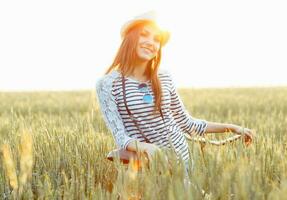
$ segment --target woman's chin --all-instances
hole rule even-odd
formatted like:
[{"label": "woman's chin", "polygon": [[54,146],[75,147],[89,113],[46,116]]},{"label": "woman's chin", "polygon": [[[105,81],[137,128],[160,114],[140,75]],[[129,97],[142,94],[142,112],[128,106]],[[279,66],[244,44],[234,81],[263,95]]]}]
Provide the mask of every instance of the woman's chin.
[{"label": "woman's chin", "polygon": [[139,56],[139,59],[143,62],[147,62],[153,59],[153,57],[149,56],[145,55],[147,56]]}]

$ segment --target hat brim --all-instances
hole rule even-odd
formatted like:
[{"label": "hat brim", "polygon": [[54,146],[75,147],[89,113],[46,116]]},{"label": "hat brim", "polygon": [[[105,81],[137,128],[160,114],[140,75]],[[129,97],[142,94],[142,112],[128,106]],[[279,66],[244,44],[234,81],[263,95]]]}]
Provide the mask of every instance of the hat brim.
[{"label": "hat brim", "polygon": [[160,31],[161,37],[161,45],[163,46],[169,41],[170,35],[169,31],[161,29],[154,21],[148,20],[142,20],[139,19],[135,20],[131,20],[124,24],[121,29],[121,34],[122,40],[126,35],[126,34],[136,26],[140,24],[147,23],[151,23],[156,25]]}]

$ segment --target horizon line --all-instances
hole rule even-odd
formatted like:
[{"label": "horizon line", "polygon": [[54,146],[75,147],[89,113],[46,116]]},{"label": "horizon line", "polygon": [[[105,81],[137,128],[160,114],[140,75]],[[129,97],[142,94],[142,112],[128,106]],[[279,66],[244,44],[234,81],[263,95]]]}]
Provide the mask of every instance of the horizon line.
[{"label": "horizon line", "polygon": [[[185,86],[181,87],[177,87],[178,90],[195,89],[239,89],[262,89],[271,88],[269,89],[276,88],[287,88],[287,85],[251,85],[249,86],[216,86],[212,87],[208,86],[200,86],[202,87],[196,86],[189,86],[191,87]],[[8,90],[4,89],[0,89],[0,93],[22,93],[28,92],[26,93],[37,92],[80,92],[91,91],[95,91],[95,88],[81,88],[69,89],[65,89],[61,88],[63,89],[20,89],[22,90],[16,89],[10,89]]]}]

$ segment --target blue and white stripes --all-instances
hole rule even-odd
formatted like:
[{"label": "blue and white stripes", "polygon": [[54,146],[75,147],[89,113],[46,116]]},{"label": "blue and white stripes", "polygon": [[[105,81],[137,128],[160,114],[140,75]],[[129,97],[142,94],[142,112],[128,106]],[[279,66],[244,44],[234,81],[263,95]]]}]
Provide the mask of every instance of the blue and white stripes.
[{"label": "blue and white stripes", "polygon": [[[174,83],[169,73],[161,72],[158,74],[162,88],[162,110],[164,118],[163,121],[159,111],[157,114],[153,114],[154,102],[150,103],[143,102],[143,93],[139,91],[138,86],[143,83],[128,77],[125,81],[126,95],[127,106],[133,116],[137,121],[138,125],[147,138],[153,143],[162,148],[174,148],[176,154],[184,160],[189,160],[189,155],[188,146],[183,133],[187,133],[191,135],[204,135],[207,126],[206,121],[198,119],[192,118],[184,107],[184,106],[178,94]],[[100,102],[101,109],[107,124],[110,128],[115,138],[117,145],[121,147],[125,146],[126,147],[129,142],[135,139],[144,143],[144,138],[139,131],[128,114],[128,113],[124,104],[121,74],[115,70],[101,79],[97,85],[102,85],[101,87],[97,87],[98,98]],[[105,101],[113,101],[117,107],[117,112],[113,108],[111,112],[104,106],[110,106]],[[119,121],[117,126],[110,125],[109,123],[116,123],[109,118],[114,119],[113,115],[118,115],[122,118],[117,118]],[[150,94],[154,97],[151,86],[151,82],[149,81],[145,83],[147,84]],[[112,85],[112,87],[105,88],[103,84]],[[109,89],[108,94],[101,91]],[[117,130],[125,130],[120,133],[116,133]],[[120,128],[119,126],[125,126]]]}]

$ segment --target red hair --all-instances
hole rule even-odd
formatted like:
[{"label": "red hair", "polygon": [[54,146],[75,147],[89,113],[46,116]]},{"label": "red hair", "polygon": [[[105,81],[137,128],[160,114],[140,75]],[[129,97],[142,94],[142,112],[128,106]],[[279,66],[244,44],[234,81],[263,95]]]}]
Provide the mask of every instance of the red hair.
[{"label": "red hair", "polygon": [[[134,27],[127,33],[122,42],[120,46],[113,62],[106,72],[106,74],[110,73],[114,69],[118,69],[123,76],[130,76],[133,71],[133,67],[135,62],[137,58],[136,49],[138,41],[139,36],[143,28],[146,23],[142,23]],[[155,107],[154,112],[161,110],[161,99],[162,93],[161,84],[157,74],[158,74],[159,67],[161,59],[161,46],[157,55],[153,59],[148,62],[147,67],[145,73],[149,80],[151,80],[152,88],[155,98]]]}]

